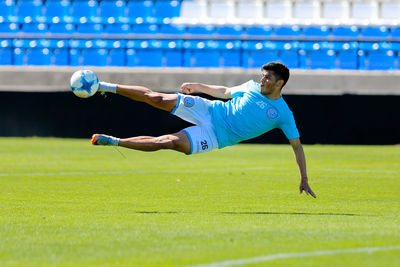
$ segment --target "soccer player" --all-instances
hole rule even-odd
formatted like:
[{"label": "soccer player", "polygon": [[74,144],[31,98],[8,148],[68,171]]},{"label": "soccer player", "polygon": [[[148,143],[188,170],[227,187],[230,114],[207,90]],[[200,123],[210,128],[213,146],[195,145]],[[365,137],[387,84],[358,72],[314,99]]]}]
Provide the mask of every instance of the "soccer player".
[{"label": "soccer player", "polygon": [[[280,128],[289,140],[294,152],[301,176],[299,190],[316,198],[308,183],[306,168],[306,160],[293,115],[291,111],[282,97],[281,92],[289,78],[289,71],[286,66],[278,62],[271,62],[262,66],[262,77],[259,83],[249,81],[241,85],[229,88],[224,86],[210,85],[199,83],[185,83],[181,85],[181,90],[184,94],[170,94],[155,92],[145,87],[123,85],[100,82],[99,91],[116,93],[134,100],[144,102],[152,106],[169,112],[195,125],[178,132],[157,137],[149,136],[141,136],[122,139],[102,134],[94,134],[91,141],[93,145],[104,145],[121,146],[127,148],[144,151],[156,151],[162,149],[170,149],[189,154],[206,152],[215,149],[233,145],[242,141],[256,137],[275,128]],[[225,102],[220,100],[213,101],[197,96],[189,95],[193,93],[203,93],[217,98],[230,100]]]}]

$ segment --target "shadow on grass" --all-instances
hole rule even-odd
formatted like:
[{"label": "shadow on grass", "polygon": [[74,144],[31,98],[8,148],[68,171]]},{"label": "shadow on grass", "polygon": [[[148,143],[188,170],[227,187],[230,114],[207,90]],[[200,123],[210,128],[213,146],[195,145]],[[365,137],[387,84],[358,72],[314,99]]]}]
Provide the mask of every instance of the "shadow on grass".
[{"label": "shadow on grass", "polygon": [[[247,211],[239,212],[232,212],[226,211],[228,212],[221,211],[223,212],[204,212],[206,213],[217,214],[238,215],[306,215],[327,216],[355,216],[366,217],[377,216],[375,215],[366,215],[347,213],[320,213],[298,212],[273,212],[263,211],[245,212]],[[204,213],[202,212],[178,211],[177,211],[136,211],[136,213],[141,214],[195,214]]]}]

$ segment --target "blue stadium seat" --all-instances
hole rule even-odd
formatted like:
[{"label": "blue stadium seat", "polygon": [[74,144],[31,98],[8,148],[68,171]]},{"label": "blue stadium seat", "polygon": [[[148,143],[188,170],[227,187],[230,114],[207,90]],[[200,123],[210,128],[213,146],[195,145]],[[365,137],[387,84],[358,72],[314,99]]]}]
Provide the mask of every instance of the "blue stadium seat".
[{"label": "blue stadium seat", "polygon": [[189,26],[187,29],[187,33],[190,35],[202,35],[209,36],[214,34],[215,32],[215,27],[211,25],[197,25],[195,26]]},{"label": "blue stadium seat", "polygon": [[130,34],[131,32],[131,28],[130,24],[122,23],[115,23],[111,24],[105,24],[104,27],[104,33],[109,34],[114,34],[123,35]]},{"label": "blue stadium seat", "polygon": [[279,61],[283,63],[289,67],[294,69],[296,68],[300,68],[300,54],[299,56],[300,43],[297,41],[276,41],[274,42],[275,48],[271,48],[279,51]]},{"label": "blue stadium seat", "polygon": [[145,23],[143,24],[139,24],[133,25],[133,27],[132,32],[136,34],[154,34],[158,33],[158,25],[156,24],[149,24]]},{"label": "blue stadium seat", "polygon": [[328,42],[302,42],[302,48],[306,54],[306,63],[305,67],[309,69],[334,69],[337,67],[335,66],[336,60],[336,55],[333,44]]},{"label": "blue stadium seat", "polygon": [[158,18],[168,18],[179,17],[180,15],[180,2],[178,1],[172,0],[174,1],[159,1],[155,2],[154,9],[154,16]]},{"label": "blue stadium seat", "polygon": [[235,25],[237,26],[225,25],[227,26],[223,26],[217,27],[216,32],[217,35],[222,36],[228,36],[237,37],[242,35],[243,33],[243,29],[241,26]]},{"label": "blue stadium seat", "polygon": [[7,34],[14,35],[14,34],[19,32],[19,24],[17,23],[12,23],[2,22],[4,23],[0,23],[0,33],[5,34]]},{"label": "blue stadium seat", "polygon": [[1,40],[0,41],[0,65],[11,65],[13,64],[12,59],[12,47],[11,42],[12,41],[3,39]]},{"label": "blue stadium seat", "polygon": [[184,42],[184,67],[219,67],[220,63],[220,57],[219,44],[217,41],[209,40],[191,40]]},{"label": "blue stadium seat", "polygon": [[22,48],[25,48],[25,54],[23,62],[23,65],[38,65],[45,66],[50,65],[51,61],[50,41],[46,40],[31,40],[25,39],[27,40],[23,40]]},{"label": "blue stadium seat", "polygon": [[50,22],[54,22],[56,23],[61,21],[62,22],[72,22],[72,17],[70,16],[70,12],[71,4],[69,0],[63,0],[59,1],[46,1],[46,3],[44,7],[44,16],[46,17],[46,21]]},{"label": "blue stadium seat", "polygon": [[16,22],[17,19],[14,13],[15,7],[15,2],[12,0],[7,0],[5,1],[0,1],[0,17],[1,21],[14,22]]},{"label": "blue stadium seat", "polygon": [[129,1],[127,5],[128,13],[127,11],[127,16],[130,18],[136,18],[140,17],[143,18],[150,17],[154,17],[154,6],[152,1]]},{"label": "blue stadium seat", "polygon": [[361,33],[360,35],[363,40],[387,40],[389,36],[389,32],[388,28],[384,26],[376,27],[371,26],[369,27],[365,27],[361,29]]},{"label": "blue stadium seat", "polygon": [[163,53],[161,48],[163,43],[159,40],[132,40],[127,42],[126,47],[127,45],[127,66],[138,67],[163,67]]},{"label": "blue stadium seat", "polygon": [[240,40],[233,40],[231,41],[219,41],[219,47],[221,59],[220,62],[220,67],[241,67],[242,59],[241,54],[242,56],[241,50],[242,44]]},{"label": "blue stadium seat", "polygon": [[183,65],[183,51],[182,53],[183,41],[181,40],[166,40],[161,42],[163,42],[162,48],[163,46],[164,54],[163,67],[182,67]]},{"label": "blue stadium seat", "polygon": [[246,30],[246,34],[249,36],[253,36],[268,37],[272,35],[272,30],[273,30],[271,26],[248,26]]},{"label": "blue stadium seat", "polygon": [[82,49],[81,54],[81,59],[82,65],[87,66],[107,66],[108,52],[106,48],[108,43],[104,40],[98,40],[94,41],[90,40],[85,42],[85,48]]},{"label": "blue stadium seat", "polygon": [[391,39],[396,40],[400,40],[400,27],[393,27],[392,29],[391,27],[390,33]]},{"label": "blue stadium seat", "polygon": [[33,0],[31,1],[20,1],[16,7],[17,13],[16,11],[17,18],[18,16],[18,21],[22,22],[26,22],[28,23],[33,21],[34,22],[44,22],[44,18],[42,15],[42,8],[43,4],[41,0]]},{"label": "blue stadium seat", "polygon": [[47,24],[43,23],[25,23],[21,25],[23,26],[22,27],[21,32],[25,33],[34,34],[43,34],[47,33]]},{"label": "blue stadium seat", "polygon": [[364,61],[363,65],[365,65],[365,69],[370,70],[393,70],[395,67],[395,54],[390,43],[384,42],[360,42],[360,50],[364,51],[360,57],[360,61]]},{"label": "blue stadium seat", "polygon": [[66,40],[52,40],[50,41],[51,51],[52,49],[51,63],[52,65],[61,66],[68,66],[69,64],[69,56],[68,41]]},{"label": "blue stadium seat", "polygon": [[338,26],[332,28],[332,32],[331,34],[334,39],[339,39],[356,40],[359,36],[359,28],[355,26]]},{"label": "blue stadium seat", "polygon": [[98,6],[97,2],[93,0],[88,0],[90,1],[74,1],[71,6],[71,14],[74,19],[75,22],[79,22],[84,23],[88,21],[93,22],[99,22],[97,15],[97,10]]},{"label": "blue stadium seat", "polygon": [[126,42],[122,40],[108,40],[107,43],[107,48],[109,52],[107,60],[107,65],[110,66],[115,66],[122,67],[126,65],[125,48],[125,44]]},{"label": "blue stadium seat", "polygon": [[159,29],[158,33],[168,35],[182,35],[186,33],[186,27],[182,25],[165,24],[161,24],[159,28]]},{"label": "blue stadium seat", "polygon": [[78,24],[77,27],[76,31],[78,34],[93,35],[97,35],[102,33],[103,29],[103,25],[98,23],[81,23],[83,24]]},{"label": "blue stadium seat", "polygon": [[286,38],[291,38],[296,39],[300,37],[301,33],[301,28],[296,25],[292,25],[294,26],[276,26],[274,29],[273,34],[275,37]]},{"label": "blue stadium seat", "polygon": [[64,23],[60,22],[62,23],[53,23],[49,24],[48,34],[49,33],[52,35],[61,34],[59,35],[66,34],[71,34],[75,33],[75,24],[69,23]]},{"label": "blue stadium seat", "polygon": [[259,68],[267,62],[273,61],[277,61],[279,58],[278,52],[275,48],[275,43],[270,41],[244,41],[242,45],[243,49],[243,68]]},{"label": "blue stadium seat", "polygon": [[103,21],[111,23],[116,22],[114,21],[120,22],[124,20],[125,14],[125,10],[126,4],[125,6],[125,1],[118,0],[116,1],[102,1],[99,6],[100,10],[100,17],[102,17]]},{"label": "blue stadium seat", "polygon": [[359,68],[358,53],[358,42],[335,42],[333,43],[337,56],[337,68],[347,70],[356,70]]},{"label": "blue stadium seat", "polygon": [[328,38],[330,34],[330,30],[328,26],[322,25],[320,26],[307,26],[303,27],[303,37],[307,39],[317,39],[315,38],[322,39],[328,39]]}]

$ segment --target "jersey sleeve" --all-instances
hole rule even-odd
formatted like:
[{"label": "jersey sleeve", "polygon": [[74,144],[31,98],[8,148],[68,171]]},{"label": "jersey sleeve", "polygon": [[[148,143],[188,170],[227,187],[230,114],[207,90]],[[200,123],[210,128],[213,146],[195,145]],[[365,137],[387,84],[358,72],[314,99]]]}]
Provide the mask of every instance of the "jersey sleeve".
[{"label": "jersey sleeve", "polygon": [[249,89],[250,83],[253,81],[249,81],[247,82],[242,84],[234,87],[231,87],[229,88],[231,93],[232,98],[239,97],[243,96],[244,93],[249,91]]},{"label": "jersey sleeve", "polygon": [[292,113],[291,113],[287,116],[286,120],[283,121],[280,126],[281,129],[284,133],[288,140],[291,140],[300,137],[300,135],[297,128],[294,117]]}]

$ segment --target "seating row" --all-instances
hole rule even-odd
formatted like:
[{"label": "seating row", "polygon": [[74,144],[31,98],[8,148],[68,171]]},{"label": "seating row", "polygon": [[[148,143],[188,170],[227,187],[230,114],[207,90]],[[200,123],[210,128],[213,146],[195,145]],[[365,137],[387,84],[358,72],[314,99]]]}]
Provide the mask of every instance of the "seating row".
[{"label": "seating row", "polygon": [[216,67],[259,68],[264,62],[279,60],[291,68],[306,69],[340,69],[363,70],[389,70],[400,69],[400,43],[374,42],[308,42],[236,41],[194,40],[190,41],[174,40],[131,40],[127,41],[111,40],[13,40],[2,39],[0,43],[0,65],[49,65],[72,66],[107,66],[150,67]]},{"label": "seating row", "polygon": [[83,34],[95,35],[120,34],[124,38],[131,37],[139,34],[160,35],[167,35],[174,36],[178,39],[183,36],[190,37],[202,35],[206,37],[242,39],[250,38],[262,38],[260,39],[273,38],[310,39],[340,39],[363,40],[367,39],[386,40],[391,39],[396,40],[400,40],[400,26],[396,27],[378,26],[365,26],[361,27],[353,26],[301,26],[296,25],[292,26],[254,26],[226,25],[222,26],[206,25],[195,25],[153,24],[144,23],[136,24],[129,24],[115,23],[111,24],[91,23],[37,23],[6,23],[0,23],[0,35],[30,34],[45,35],[55,35],[59,34],[70,35],[85,35]]}]

